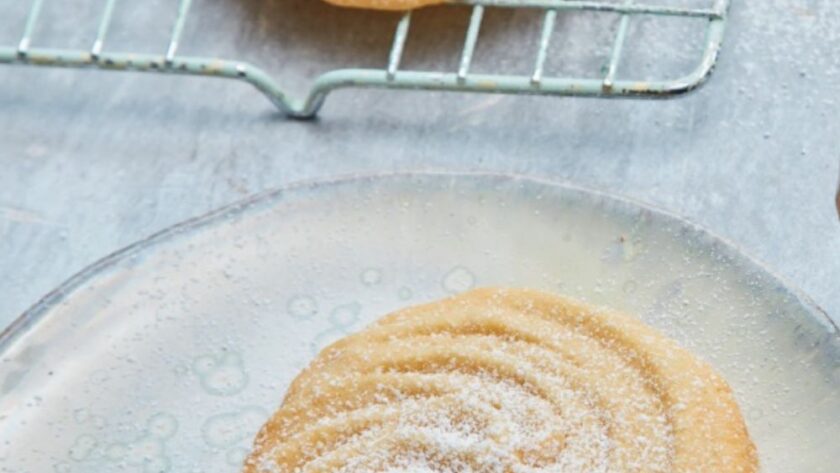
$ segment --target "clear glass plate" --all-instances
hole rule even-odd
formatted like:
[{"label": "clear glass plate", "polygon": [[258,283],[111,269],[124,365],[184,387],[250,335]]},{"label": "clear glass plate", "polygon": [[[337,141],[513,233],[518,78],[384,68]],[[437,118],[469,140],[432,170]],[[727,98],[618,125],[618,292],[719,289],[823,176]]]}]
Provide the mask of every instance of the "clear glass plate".
[{"label": "clear glass plate", "polygon": [[525,286],[563,293],[638,315],[716,366],[735,389],[766,472],[836,472],[840,418],[840,340],[836,327],[814,306],[730,246],[689,223],[627,201],[568,186],[517,177],[482,175],[417,174],[367,177],[300,185],[263,195],[159,233],[93,265],[44,298],[0,337],[0,472],[236,472],[256,430],[278,404],[288,383],[320,347],[396,308],[484,285]]}]

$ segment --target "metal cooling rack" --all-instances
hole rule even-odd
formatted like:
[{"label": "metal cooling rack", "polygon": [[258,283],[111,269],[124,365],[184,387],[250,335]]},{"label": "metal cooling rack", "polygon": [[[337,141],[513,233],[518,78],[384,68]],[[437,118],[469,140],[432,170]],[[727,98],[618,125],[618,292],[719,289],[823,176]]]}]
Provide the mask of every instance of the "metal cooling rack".
[{"label": "metal cooling rack", "polygon": [[[166,51],[161,55],[105,51],[106,36],[118,1],[105,0],[94,42],[89,50],[42,48],[32,47],[33,35],[44,0],[33,0],[17,46],[0,46],[0,63],[40,66],[89,67],[110,70],[149,72],[221,77],[248,82],[270,99],[282,111],[292,117],[307,118],[315,115],[330,92],[339,88],[358,87],[397,89],[443,90],[469,92],[568,96],[627,97],[668,97],[691,91],[703,83],[713,70],[723,38],[730,0],[715,0],[711,8],[690,8],[637,4],[630,0],[620,3],[603,0],[582,1],[566,0],[451,0],[448,4],[472,6],[458,70],[446,73],[400,69],[400,64],[411,23],[411,12],[404,13],[398,22],[386,67],[382,69],[340,69],[324,73],[315,80],[308,94],[302,99],[289,96],[267,73],[255,65],[240,61],[178,55],[178,46],[193,0],[180,0],[175,17],[171,37]],[[656,15],[666,17],[694,17],[708,20],[704,50],[697,66],[686,76],[670,80],[637,80],[618,78],[618,72],[631,16]],[[478,74],[469,71],[486,8],[521,8],[538,9],[544,12],[539,44],[531,75]],[[608,62],[600,79],[572,77],[546,77],[544,67],[558,12],[587,11],[621,16]]]}]

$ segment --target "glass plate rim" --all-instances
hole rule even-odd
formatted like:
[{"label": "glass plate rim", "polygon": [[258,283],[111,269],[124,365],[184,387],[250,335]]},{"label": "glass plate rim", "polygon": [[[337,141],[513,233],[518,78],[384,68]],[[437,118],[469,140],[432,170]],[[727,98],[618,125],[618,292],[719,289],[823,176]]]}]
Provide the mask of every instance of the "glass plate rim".
[{"label": "glass plate rim", "polygon": [[495,182],[522,183],[591,196],[626,207],[645,210],[659,218],[675,223],[690,231],[693,237],[706,244],[714,244],[742,270],[758,272],[765,275],[769,283],[781,288],[799,304],[810,317],[828,327],[834,338],[840,339],[840,327],[827,313],[799,288],[772,270],[765,264],[742,249],[739,245],[691,220],[660,207],[640,200],[559,179],[545,178],[515,173],[427,171],[396,171],[376,173],[355,173],[326,178],[303,179],[260,192],[210,211],[169,226],[108,254],[81,269],[43,296],[0,332],[0,356],[4,355],[14,344],[31,330],[57,305],[68,299],[79,288],[102,272],[131,257],[179,235],[219,222],[262,204],[271,203],[290,192],[340,186],[345,184],[404,179],[421,179],[438,178],[483,180]]}]

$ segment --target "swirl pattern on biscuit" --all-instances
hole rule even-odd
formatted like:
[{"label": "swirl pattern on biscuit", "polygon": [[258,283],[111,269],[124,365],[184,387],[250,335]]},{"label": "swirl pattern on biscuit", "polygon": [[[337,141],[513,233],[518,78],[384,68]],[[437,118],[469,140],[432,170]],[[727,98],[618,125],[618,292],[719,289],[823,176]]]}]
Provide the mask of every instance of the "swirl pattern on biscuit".
[{"label": "swirl pattern on biscuit", "polygon": [[324,472],[468,472],[535,473],[540,472],[751,473],[759,470],[756,454],[737,405],[726,382],[707,365],[653,329],[626,315],[592,308],[569,300],[537,291],[509,289],[478,289],[449,299],[410,308],[388,315],[362,332],[347,337],[326,348],[293,382],[279,410],[260,430],[244,473]]}]

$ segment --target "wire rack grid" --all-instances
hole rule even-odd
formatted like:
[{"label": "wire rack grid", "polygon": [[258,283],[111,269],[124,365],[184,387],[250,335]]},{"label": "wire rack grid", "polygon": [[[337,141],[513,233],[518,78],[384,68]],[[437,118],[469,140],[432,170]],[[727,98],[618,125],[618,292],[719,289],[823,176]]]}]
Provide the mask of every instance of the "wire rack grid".
[{"label": "wire rack grid", "polygon": [[[466,5],[472,8],[457,71],[439,72],[400,69],[400,65],[412,18],[411,11],[403,13],[397,24],[386,67],[379,69],[341,69],[329,71],[317,77],[304,98],[288,96],[279,84],[260,67],[243,61],[177,55],[179,44],[193,0],[179,0],[167,49],[161,55],[105,51],[106,38],[118,0],[105,0],[93,43],[89,50],[42,48],[32,47],[33,35],[45,0],[32,0],[19,42],[12,46],[0,46],[0,63],[36,66],[53,66],[221,77],[248,82],[260,91],[280,110],[291,117],[308,118],[316,115],[330,91],[351,87],[458,91],[465,92],[618,98],[623,97],[670,97],[688,92],[703,84],[713,71],[724,35],[730,0],[717,0],[708,8],[695,8],[639,4],[629,0],[619,3],[602,0],[581,1],[569,0],[449,0],[448,5]],[[665,80],[638,80],[619,78],[618,74],[631,16],[654,15],[672,18],[689,17],[707,19],[706,34],[702,55],[694,70],[682,77]],[[542,25],[532,73],[528,75],[486,74],[471,73],[470,68],[486,8],[526,8],[542,10]],[[546,77],[544,70],[558,13],[585,11],[621,16],[610,55],[600,78],[562,77]]]}]

